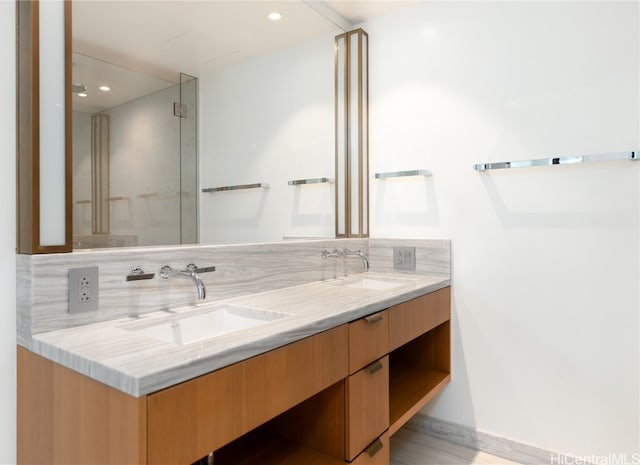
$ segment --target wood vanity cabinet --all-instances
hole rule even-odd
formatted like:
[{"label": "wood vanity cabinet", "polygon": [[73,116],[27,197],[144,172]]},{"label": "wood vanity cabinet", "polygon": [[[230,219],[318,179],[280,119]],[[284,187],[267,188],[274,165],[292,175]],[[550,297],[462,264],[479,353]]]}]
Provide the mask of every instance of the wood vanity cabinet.
[{"label": "wood vanity cabinet", "polygon": [[18,463],[83,464],[192,464],[214,450],[215,465],[325,465],[350,463],[357,465],[389,465],[389,437],[442,389],[450,379],[450,289],[445,288],[402,304],[140,398],[132,397],[18,347]]}]

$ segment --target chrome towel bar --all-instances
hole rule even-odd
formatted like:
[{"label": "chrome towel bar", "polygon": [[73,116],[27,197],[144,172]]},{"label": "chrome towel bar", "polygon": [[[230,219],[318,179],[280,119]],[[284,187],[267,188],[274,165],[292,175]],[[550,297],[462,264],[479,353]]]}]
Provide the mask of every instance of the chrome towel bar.
[{"label": "chrome towel bar", "polygon": [[640,153],[636,151],[624,152],[602,154],[575,156],[568,156],[539,159],[513,161],[490,163],[473,164],[473,169],[480,172],[497,169],[523,168],[527,167],[560,165],[569,164],[574,164],[603,161],[628,160],[636,161],[640,157]]},{"label": "chrome towel bar", "polygon": [[432,176],[432,172],[428,170],[424,169],[417,170],[410,170],[391,172],[385,172],[375,173],[374,178],[382,180],[389,178],[399,177],[418,176]]},{"label": "chrome towel bar", "polygon": [[230,186],[225,186],[209,188],[203,188],[202,191],[204,193],[210,193],[235,190],[260,188],[267,189],[269,188],[269,184],[265,183],[253,183],[251,184],[236,185]]},{"label": "chrome towel bar", "polygon": [[292,180],[288,181],[288,185],[292,185],[294,186],[310,184],[323,183],[333,183],[333,179],[323,177],[319,178],[314,178],[304,179]]}]

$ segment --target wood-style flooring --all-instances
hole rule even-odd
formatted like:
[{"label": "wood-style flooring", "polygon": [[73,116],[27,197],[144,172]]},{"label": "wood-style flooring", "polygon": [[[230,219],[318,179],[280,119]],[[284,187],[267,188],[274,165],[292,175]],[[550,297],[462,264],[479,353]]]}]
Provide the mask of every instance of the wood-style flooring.
[{"label": "wood-style flooring", "polygon": [[391,465],[521,465],[516,462],[439,439],[435,438],[403,428],[391,437]]}]

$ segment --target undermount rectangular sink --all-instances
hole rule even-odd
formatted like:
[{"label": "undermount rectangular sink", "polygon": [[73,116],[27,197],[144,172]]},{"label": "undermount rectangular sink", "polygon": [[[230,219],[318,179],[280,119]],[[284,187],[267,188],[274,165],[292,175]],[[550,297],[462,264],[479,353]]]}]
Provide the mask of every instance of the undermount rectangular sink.
[{"label": "undermount rectangular sink", "polygon": [[185,315],[174,315],[164,318],[160,322],[132,327],[128,329],[144,336],[182,346],[249,329],[258,327],[287,316],[286,314],[232,305],[223,305],[206,311],[192,312]]},{"label": "undermount rectangular sink", "polygon": [[332,284],[344,287],[360,289],[384,291],[408,285],[411,281],[372,277],[359,277],[355,278],[348,278],[331,281]]}]

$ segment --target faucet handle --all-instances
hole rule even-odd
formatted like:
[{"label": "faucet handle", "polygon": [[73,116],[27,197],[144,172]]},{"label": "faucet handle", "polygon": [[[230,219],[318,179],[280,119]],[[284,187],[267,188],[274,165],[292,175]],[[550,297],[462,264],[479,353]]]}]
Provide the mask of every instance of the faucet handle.
[{"label": "faucet handle", "polygon": [[336,250],[335,247],[332,251],[326,250],[328,249],[323,250],[321,254],[321,258],[325,259],[329,257],[336,257],[340,256],[340,253],[337,248]]},{"label": "faucet handle", "polygon": [[145,273],[143,269],[139,267],[134,267],[131,271],[129,275],[126,276],[126,281],[130,281],[145,280],[152,279],[155,275],[155,273]]},{"label": "faucet handle", "polygon": [[186,267],[186,271],[193,272],[198,274],[212,272],[216,271],[216,266],[198,267],[193,263],[189,263]]},{"label": "faucet handle", "polygon": [[216,271],[216,267],[214,266],[208,266],[206,267],[202,267],[196,268],[196,273],[203,273],[214,272]]},{"label": "faucet handle", "polygon": [[169,265],[163,265],[161,268],[159,273],[162,278],[164,279],[168,279],[172,269]]}]

